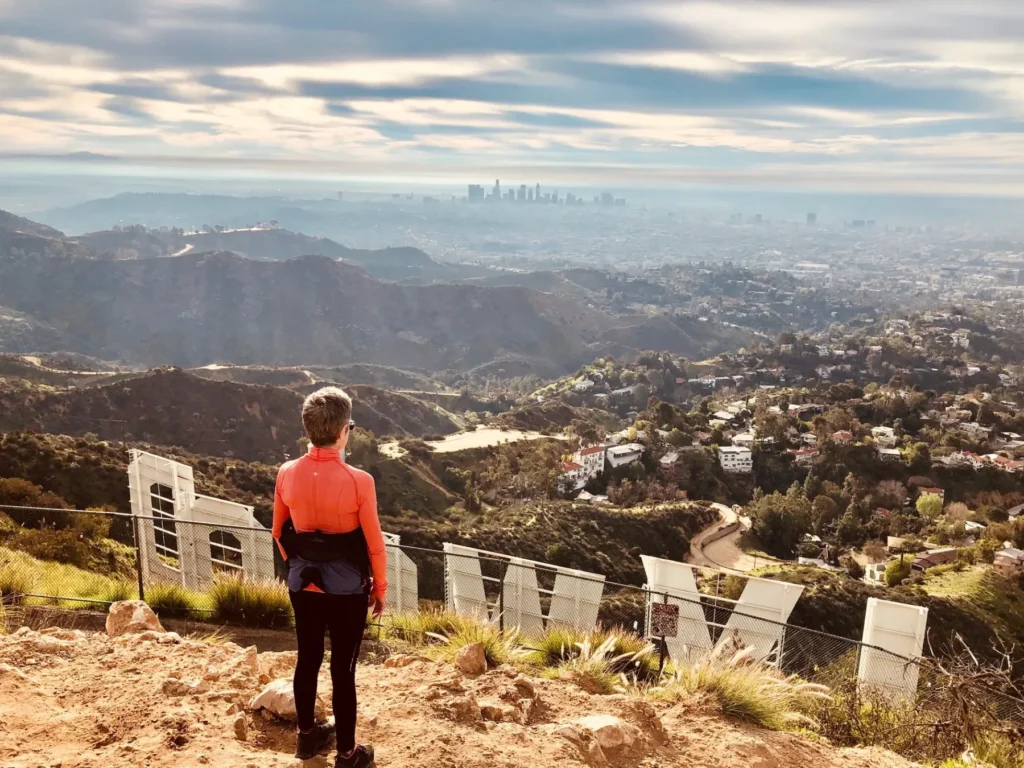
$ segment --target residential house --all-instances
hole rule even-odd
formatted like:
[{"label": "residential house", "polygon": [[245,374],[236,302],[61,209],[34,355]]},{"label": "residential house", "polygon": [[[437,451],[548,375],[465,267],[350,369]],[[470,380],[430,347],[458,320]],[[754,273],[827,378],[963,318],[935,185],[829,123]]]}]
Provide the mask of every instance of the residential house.
[{"label": "residential house", "polygon": [[831,436],[831,439],[835,442],[841,444],[847,444],[853,441],[854,437],[850,431],[844,430],[834,432]]},{"label": "residential house", "polygon": [[607,449],[606,456],[608,462],[612,468],[617,468],[624,465],[634,463],[642,457],[644,450],[644,446],[638,443],[627,443],[627,444],[610,447]]},{"label": "residential house", "polygon": [[984,457],[974,453],[966,451],[957,451],[946,458],[945,463],[951,466],[965,466],[977,469],[982,468],[986,463]]},{"label": "residential house", "polygon": [[1024,575],[1024,552],[1019,549],[1011,548],[996,552],[993,565],[996,571],[1007,578]]},{"label": "residential house", "polygon": [[923,572],[932,567],[956,562],[958,558],[958,551],[956,547],[951,547],[933,550],[917,555],[912,564],[912,569]]},{"label": "residential house", "polygon": [[563,462],[561,468],[562,472],[559,478],[559,485],[563,492],[581,488],[586,482],[586,478],[584,475],[584,467],[580,464],[573,462]]},{"label": "residential house", "polygon": [[676,464],[679,458],[679,453],[674,451],[666,454],[659,459],[660,466],[664,469],[670,468]]},{"label": "residential house", "polygon": [[976,440],[987,440],[991,437],[992,428],[983,426],[975,422],[960,423],[957,430]]},{"label": "residential house", "polygon": [[879,445],[890,449],[896,445],[897,439],[895,431],[892,427],[884,426],[878,426],[871,429],[872,436]]},{"label": "residential house", "polygon": [[868,564],[865,568],[865,572],[864,581],[877,585],[886,585],[885,573],[888,563],[878,563]]},{"label": "residential house", "polygon": [[748,474],[752,472],[752,452],[749,448],[737,446],[723,446],[718,449],[720,463],[724,471],[731,473],[744,474]]},{"label": "residential house", "polygon": [[810,446],[816,446],[818,443],[818,439],[816,435],[812,432],[805,432],[800,437],[800,441],[804,444]]},{"label": "residential house", "polygon": [[594,387],[594,382],[589,379],[582,379],[574,384],[574,391],[581,393],[586,392]]},{"label": "residential house", "polygon": [[736,414],[733,413],[727,410],[720,410],[713,414],[714,419],[720,420],[724,422],[732,422],[736,418]]},{"label": "residential house", "polygon": [[970,344],[970,331],[963,329],[959,329],[950,334],[950,338],[954,344],[963,348],[969,348]]},{"label": "residential house", "polygon": [[606,447],[602,445],[596,445],[585,448],[582,448],[574,454],[573,461],[583,466],[585,475],[588,480],[593,477],[603,472],[604,467]]},{"label": "residential house", "polygon": [[902,461],[902,454],[900,450],[896,448],[879,447],[877,450],[879,457],[884,461]]},{"label": "residential house", "polygon": [[807,466],[813,464],[815,458],[820,455],[820,448],[812,447],[800,449],[790,449],[789,452],[793,457],[795,462],[798,466]]},{"label": "residential house", "polygon": [[918,490],[920,495],[928,494],[937,496],[944,501],[944,489],[937,487],[919,487]]},{"label": "residential house", "polygon": [[734,435],[731,439],[732,444],[735,446],[745,447],[749,449],[753,446],[756,441],[756,438],[753,432],[745,432]]}]

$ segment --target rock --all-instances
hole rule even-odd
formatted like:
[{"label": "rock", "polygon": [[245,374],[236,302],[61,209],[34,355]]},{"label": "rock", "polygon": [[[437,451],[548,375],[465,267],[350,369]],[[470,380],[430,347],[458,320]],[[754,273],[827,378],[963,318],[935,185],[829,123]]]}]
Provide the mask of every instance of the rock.
[{"label": "rock", "polygon": [[512,709],[506,706],[490,702],[482,702],[480,706],[481,717],[486,721],[498,723],[505,721],[511,721],[515,719],[516,712]]},{"label": "rock", "polygon": [[20,670],[5,663],[0,663],[0,683],[6,679],[11,679],[20,683],[32,683],[31,679]]},{"label": "rock", "polygon": [[589,733],[603,750],[611,750],[631,746],[637,739],[637,729],[614,715],[594,714],[575,721],[574,725],[585,733]]},{"label": "rock", "polygon": [[421,663],[428,663],[432,660],[422,656],[400,654],[388,658],[384,663],[384,668],[402,668]]},{"label": "rock", "polygon": [[574,725],[564,724],[555,727],[552,733],[565,739],[577,746],[583,745],[583,735]]},{"label": "rock", "polygon": [[209,690],[209,684],[204,680],[189,683],[176,678],[169,678],[162,684],[162,691],[165,695],[174,696],[182,696],[207,693]]},{"label": "rock", "polygon": [[106,622],[106,631],[109,637],[117,637],[131,633],[143,633],[150,631],[162,633],[165,631],[156,615],[148,605],[141,600],[115,602],[110,607]]},{"label": "rock", "polygon": [[487,670],[487,664],[484,646],[482,643],[472,643],[461,648],[457,653],[455,662],[457,667],[463,674],[474,677],[484,674]]},{"label": "rock", "polygon": [[528,679],[522,676],[518,676],[513,682],[518,693],[522,698],[531,699],[536,698],[536,690],[534,684]]},{"label": "rock", "polygon": [[[251,700],[249,706],[254,711],[262,711],[265,717],[275,717],[292,722],[297,722],[297,715],[293,689],[293,682],[289,679],[277,679],[268,684],[264,689]],[[325,715],[326,707],[318,694],[316,705],[316,715],[321,718]]]},{"label": "rock", "polygon": [[469,723],[479,722],[481,719],[481,709],[476,699],[471,695],[454,699],[450,704],[449,711],[453,719],[458,722]]},{"label": "rock", "polygon": [[244,713],[239,713],[234,720],[233,726],[236,739],[240,741],[246,741],[248,734],[248,725]]},{"label": "rock", "polygon": [[[258,655],[258,670],[260,674],[261,683],[265,684],[275,679],[288,678],[293,675],[297,659],[297,652],[291,651],[284,652],[266,652]],[[266,676],[266,680],[261,679]]]}]

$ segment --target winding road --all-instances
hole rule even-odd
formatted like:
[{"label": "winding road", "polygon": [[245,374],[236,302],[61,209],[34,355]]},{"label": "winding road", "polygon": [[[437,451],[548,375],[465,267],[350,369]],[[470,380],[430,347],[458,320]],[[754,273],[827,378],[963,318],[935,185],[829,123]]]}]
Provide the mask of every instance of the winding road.
[{"label": "winding road", "polygon": [[712,506],[719,512],[720,520],[699,533],[691,540],[690,553],[687,561],[695,565],[740,573],[746,573],[775,561],[762,555],[750,555],[739,547],[740,537],[750,528],[750,519],[741,516],[733,509],[723,504],[713,503]]}]

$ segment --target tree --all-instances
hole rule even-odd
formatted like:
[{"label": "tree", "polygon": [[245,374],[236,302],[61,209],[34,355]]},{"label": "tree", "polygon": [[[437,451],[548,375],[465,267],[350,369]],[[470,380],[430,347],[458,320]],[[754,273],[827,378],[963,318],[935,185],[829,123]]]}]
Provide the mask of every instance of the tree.
[{"label": "tree", "polygon": [[963,524],[972,517],[972,513],[965,503],[959,502],[954,502],[945,508],[945,517],[947,522],[952,525]]},{"label": "tree", "polygon": [[811,507],[812,511],[813,528],[814,532],[820,536],[829,531],[834,523],[838,520],[840,513],[838,504],[831,498],[826,495],[822,494],[815,497]]},{"label": "tree", "polygon": [[895,560],[888,565],[885,571],[885,580],[887,585],[891,587],[897,586],[910,576],[912,569],[910,561],[903,559]]},{"label": "tree", "polygon": [[941,497],[936,494],[922,494],[918,499],[916,505],[917,510],[921,517],[929,521],[935,521],[942,513],[943,505]]},{"label": "tree", "polygon": [[857,545],[863,542],[866,535],[866,531],[854,505],[850,505],[840,520],[837,532],[837,537],[840,542],[845,545]]},{"label": "tree", "polygon": [[747,510],[752,522],[752,530],[769,553],[779,558],[792,558],[797,546],[812,527],[811,506],[799,485],[795,483],[786,494],[774,493],[757,497]]},{"label": "tree", "polygon": [[871,540],[866,543],[862,550],[865,556],[873,563],[885,562],[888,558],[888,552],[883,542],[876,540]]},{"label": "tree", "polygon": [[885,480],[877,484],[874,495],[877,502],[881,505],[889,509],[897,509],[902,508],[907,498],[907,492],[903,483],[897,480]]}]

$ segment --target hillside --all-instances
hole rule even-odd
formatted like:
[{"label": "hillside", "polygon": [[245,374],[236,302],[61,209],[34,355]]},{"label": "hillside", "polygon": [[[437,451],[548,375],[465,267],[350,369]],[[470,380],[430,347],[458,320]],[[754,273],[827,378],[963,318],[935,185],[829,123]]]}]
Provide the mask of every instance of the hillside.
[{"label": "hillside", "polygon": [[455,285],[402,286],[375,280],[359,268],[314,256],[279,262],[256,261],[228,253],[189,254],[173,259],[119,261],[31,256],[0,260],[0,303],[57,328],[62,349],[139,364],[197,366],[215,362],[282,365],[369,363],[423,369],[471,368],[509,353],[527,357],[542,372],[559,372],[592,356],[587,344],[612,323],[609,317],[555,297],[518,288],[492,289]]},{"label": "hillside", "polygon": [[288,367],[215,365],[189,369],[190,374],[212,380],[256,384],[268,384],[293,388],[300,388],[323,382],[334,383],[344,386],[365,384],[387,389],[402,389],[431,391],[444,388],[440,383],[423,374],[391,367],[371,364],[349,364],[336,366],[318,366]]},{"label": "hillside", "polygon": [[[142,375],[121,375],[115,383],[68,389],[37,385],[14,377],[0,379],[0,430],[27,430],[72,435],[94,434],[104,439],[119,441],[127,434],[129,440],[164,446],[179,446],[193,453],[275,462],[298,452],[297,441],[304,433],[299,417],[302,395],[279,386],[241,384],[203,379],[177,369],[158,369]],[[410,397],[367,386],[348,388],[355,401],[354,415],[362,428],[380,435],[409,435],[446,434],[458,430],[454,422],[433,406]]]},{"label": "hillside", "polygon": [[[368,640],[363,648],[378,655],[365,659],[359,670],[360,710],[357,726],[360,740],[374,744],[380,765],[390,768],[516,768],[527,765],[584,768],[598,765],[684,767],[707,765],[706,756],[714,753],[717,768],[805,768],[910,768],[912,763],[881,750],[839,749],[794,733],[770,731],[730,719],[706,697],[692,694],[682,701],[650,701],[639,696],[605,696],[588,693],[570,681],[541,678],[538,670],[523,676],[509,664],[471,678],[450,663],[408,658],[380,664],[387,651]],[[0,639],[0,718],[7,734],[0,744],[0,762],[11,768],[57,765],[182,768],[205,764],[226,768],[294,766],[294,725],[252,710],[252,700],[271,680],[288,678],[294,666],[294,653],[263,653],[231,643],[209,642],[162,631],[111,638],[104,633],[48,628],[39,633],[27,629]],[[595,735],[594,715],[615,726],[616,739]],[[321,758],[306,764],[327,765]]]},{"label": "hillside", "polygon": [[8,230],[12,232],[17,232],[34,235],[46,238],[60,238],[64,237],[63,233],[57,230],[47,226],[13,214],[6,211],[0,210],[0,230]]}]

